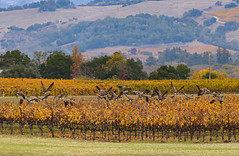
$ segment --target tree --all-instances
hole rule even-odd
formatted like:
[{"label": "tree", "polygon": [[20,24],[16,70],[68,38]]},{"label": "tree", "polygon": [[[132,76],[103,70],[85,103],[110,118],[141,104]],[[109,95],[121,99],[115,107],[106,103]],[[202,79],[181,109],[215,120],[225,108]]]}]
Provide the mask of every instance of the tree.
[{"label": "tree", "polygon": [[189,77],[190,70],[191,69],[187,67],[187,66],[183,64],[179,64],[175,69],[175,67],[170,65],[168,67],[167,65],[159,66],[161,67],[156,70],[158,71],[154,71],[150,73],[149,78],[150,79],[160,79],[158,80],[167,79],[185,79]]},{"label": "tree", "polygon": [[127,74],[122,78],[121,79],[135,80],[139,80],[146,79],[147,77],[147,73],[145,72],[143,72],[143,66],[142,61],[138,60],[139,61],[135,61],[134,59],[127,59],[126,64],[126,68]]},{"label": "tree", "polygon": [[3,68],[7,68],[13,65],[20,65],[18,64],[28,65],[30,62],[31,61],[29,57],[23,53],[22,53],[18,50],[14,50],[12,51],[7,51],[6,54],[0,56],[1,60],[0,62],[0,66]]},{"label": "tree", "polygon": [[156,72],[151,72],[149,76],[149,79],[157,79],[161,80],[166,79],[178,79],[178,77],[176,69],[172,66],[162,65],[161,67],[160,65],[160,69],[159,67]]},{"label": "tree", "polygon": [[217,63],[221,64],[225,64],[229,62],[229,60],[230,56],[229,51],[224,48],[222,49],[218,47],[216,57],[217,55]]},{"label": "tree", "polygon": [[1,74],[2,77],[8,77],[19,78],[17,77],[24,78],[40,78],[40,74],[37,68],[33,62],[31,62],[30,58],[26,55],[18,50],[15,50],[11,51],[7,51],[6,54],[0,56],[1,60],[0,62],[1,66],[1,67],[3,70],[3,72]]},{"label": "tree", "polygon": [[70,68],[72,73],[71,76],[73,78],[79,77],[80,75],[80,68],[83,60],[82,56],[82,52],[80,51],[79,50],[78,46],[75,45],[73,48],[72,53],[72,61],[73,63],[71,67]]},{"label": "tree", "polygon": [[106,63],[103,67],[104,67],[105,70],[109,72],[109,77],[117,76],[120,80],[124,74],[124,72],[123,72],[126,68],[126,62],[127,58],[119,53],[117,52],[115,52]]},{"label": "tree", "polygon": [[108,71],[105,70],[104,66],[106,63],[110,58],[110,56],[102,56],[98,58],[93,58],[93,60],[91,61],[86,62],[81,65],[81,74],[86,77],[98,79],[107,79],[109,74]]},{"label": "tree", "polygon": [[42,76],[45,78],[51,78],[55,79],[57,78],[70,79],[71,73],[71,72],[70,68],[73,62],[72,61],[72,57],[69,55],[67,55],[61,51],[60,52],[56,51],[55,51],[51,54],[50,54],[46,61],[46,65],[45,66],[46,70],[45,75]]},{"label": "tree", "polygon": [[73,4],[69,1],[71,0],[57,0],[56,4],[57,6],[57,8],[63,8],[61,7],[65,8],[68,8]]},{"label": "tree", "polygon": [[176,68],[177,74],[178,72],[179,79],[187,79],[190,75],[189,74],[191,70],[189,70],[191,69],[186,66],[188,65],[182,64],[178,64]]},{"label": "tree", "polygon": [[56,11],[56,4],[55,0],[49,0],[45,1],[40,1],[40,5],[39,12],[50,11]]},{"label": "tree", "polygon": [[149,56],[146,60],[146,61],[145,65],[149,66],[153,66],[157,65],[157,59],[155,57],[151,56]]},{"label": "tree", "polygon": [[7,69],[4,69],[1,74],[2,77],[15,78],[39,78],[41,77],[39,71],[36,66],[32,63],[28,63],[30,64],[28,65],[27,66],[22,64],[14,65],[13,65]]},{"label": "tree", "polygon": [[35,51],[34,54],[34,59],[33,60],[36,64],[38,66],[41,64],[46,62],[47,56],[48,55],[47,52]]}]

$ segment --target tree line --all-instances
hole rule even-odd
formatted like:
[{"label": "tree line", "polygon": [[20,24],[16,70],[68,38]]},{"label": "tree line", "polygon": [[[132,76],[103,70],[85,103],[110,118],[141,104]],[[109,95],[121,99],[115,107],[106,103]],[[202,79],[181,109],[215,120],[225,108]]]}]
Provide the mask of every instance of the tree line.
[{"label": "tree line", "polygon": [[[189,53],[187,50],[183,50],[179,47],[175,47],[173,48],[168,48],[162,52],[158,52],[159,55],[157,59],[152,56],[151,56],[146,60],[145,65],[150,66],[157,66],[162,65],[168,62],[183,63],[187,64],[189,66],[200,65],[209,64],[209,56],[210,54],[211,65],[216,64],[221,64],[236,63],[238,60],[238,56],[237,56],[234,54],[231,55],[227,49],[218,47],[216,55],[209,52],[208,51],[201,54],[197,53],[192,53],[194,54]],[[233,61],[231,57],[235,57]]]},{"label": "tree line", "polygon": [[92,79],[110,79],[133,80],[156,79],[185,79],[189,77],[190,69],[185,64],[180,64],[176,67],[172,66],[162,66],[148,75],[143,69],[143,65],[142,61],[129,58],[127,58],[119,53],[120,52],[116,52],[111,56],[102,56],[98,58],[94,58],[91,60],[83,60],[82,54],[80,50],[75,45],[72,51],[72,55],[67,55],[61,51],[56,51],[44,52],[34,51],[34,58],[30,59],[27,55],[18,50],[8,51],[0,56],[0,67],[2,70],[1,77],[24,78],[33,78],[66,79],[77,78],[82,77]]}]

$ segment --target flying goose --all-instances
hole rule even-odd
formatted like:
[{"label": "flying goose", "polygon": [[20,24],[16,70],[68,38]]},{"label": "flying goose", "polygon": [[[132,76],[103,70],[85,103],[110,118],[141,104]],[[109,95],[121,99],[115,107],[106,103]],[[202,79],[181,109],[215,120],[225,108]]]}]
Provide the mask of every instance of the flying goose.
[{"label": "flying goose", "polygon": [[43,89],[42,94],[48,94],[53,86],[54,84],[54,82],[50,84],[50,85],[46,90],[46,88],[41,80],[42,87]]},{"label": "flying goose", "polygon": [[131,91],[135,94],[138,95],[139,98],[145,97],[147,102],[149,101],[149,99],[148,95],[145,95],[144,92],[140,91]]},{"label": "flying goose", "polygon": [[182,92],[186,98],[185,97],[186,100],[193,99],[194,99],[193,95],[191,96],[187,95],[186,93]]},{"label": "flying goose", "polygon": [[171,85],[173,89],[173,93],[174,95],[172,97],[176,96],[179,92],[180,94],[180,92],[184,87],[183,85],[181,88],[177,90],[175,86],[174,86],[172,82],[171,81]]},{"label": "flying goose", "polygon": [[213,102],[219,101],[220,103],[221,104],[226,102],[222,100],[223,96],[218,96],[217,98],[210,101],[210,104],[215,103]]},{"label": "flying goose", "polygon": [[151,95],[149,96],[152,98],[156,96],[158,94],[153,90],[146,89],[145,92]]},{"label": "flying goose", "polygon": [[165,100],[168,92],[168,90],[166,90],[163,94],[156,86],[154,89],[154,90],[156,93],[158,97],[158,101],[160,101],[160,102],[164,100],[164,98]]},{"label": "flying goose", "polygon": [[202,96],[204,94],[209,94],[210,92],[210,90],[206,88],[201,88],[197,85],[196,85],[198,89],[198,96]]},{"label": "flying goose", "polygon": [[69,99],[65,99],[64,102],[65,107],[68,107],[66,106],[70,104],[71,106],[76,105],[78,104],[74,101],[73,102],[73,98]]}]

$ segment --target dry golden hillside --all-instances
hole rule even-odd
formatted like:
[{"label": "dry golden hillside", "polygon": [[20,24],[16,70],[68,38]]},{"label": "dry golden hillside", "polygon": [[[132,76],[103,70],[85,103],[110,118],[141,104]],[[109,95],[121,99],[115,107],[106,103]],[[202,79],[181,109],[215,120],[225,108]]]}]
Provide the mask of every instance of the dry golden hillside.
[{"label": "dry golden hillside", "polygon": [[239,22],[239,7],[235,7],[237,8],[232,8],[227,10],[223,10],[211,12],[206,12],[209,14],[219,17],[221,21],[227,22],[232,21],[234,21]]}]

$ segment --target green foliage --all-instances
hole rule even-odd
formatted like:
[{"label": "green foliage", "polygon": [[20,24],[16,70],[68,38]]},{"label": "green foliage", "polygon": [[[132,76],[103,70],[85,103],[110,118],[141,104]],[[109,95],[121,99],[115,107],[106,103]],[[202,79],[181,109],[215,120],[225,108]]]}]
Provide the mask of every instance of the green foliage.
[{"label": "green foliage", "polygon": [[214,17],[211,18],[206,20],[202,23],[206,26],[210,26],[214,23],[216,22],[216,18]]},{"label": "green foliage", "polygon": [[189,10],[189,11],[184,13],[183,16],[184,18],[193,17],[200,17],[202,15],[203,11],[196,9],[191,9],[193,10]]},{"label": "green foliage", "polygon": [[222,1],[217,1],[215,4],[215,6],[222,6]]},{"label": "green foliage", "polygon": [[41,29],[42,28],[49,26],[53,24],[52,22],[46,22],[48,23],[40,24],[35,24],[30,26],[25,30],[28,31],[36,31]]},{"label": "green foliage", "polygon": [[[49,55],[46,61],[45,67],[43,64],[41,68],[42,72],[40,73],[46,73],[43,75],[41,75],[45,78],[53,78],[53,79],[57,78],[70,79],[71,72],[70,67],[72,64],[72,59],[70,55],[67,55],[61,51],[60,52],[56,51],[53,52],[53,53]],[[43,69],[45,68],[45,70]]]},{"label": "green foliage", "polygon": [[179,47],[175,47],[171,49],[168,48],[165,50],[159,55],[158,64],[164,64],[166,62],[171,62],[182,63],[182,62],[187,64],[189,66],[204,64],[208,64],[208,57],[206,53],[200,54],[197,53],[191,54],[185,50],[183,50]]},{"label": "green foliage", "polygon": [[13,65],[8,68],[3,70],[1,74],[2,77],[11,78],[40,78],[40,74],[36,66],[32,63],[31,63],[26,66],[27,65],[21,64]]},{"label": "green foliage", "polygon": [[119,79],[128,80],[138,80],[147,79],[147,73],[143,71],[143,65],[141,61],[139,60],[135,61],[134,59],[128,59],[119,53],[117,52],[113,54],[115,55],[109,56],[102,56],[98,58],[95,58],[91,61],[86,62],[81,65],[81,71],[82,76],[90,78],[103,79],[115,78]]},{"label": "green foliage", "polygon": [[227,64],[229,61],[230,56],[229,51],[224,48],[223,49],[219,48],[218,47],[217,54],[217,63],[222,64]]},{"label": "green foliage", "polygon": [[237,4],[236,4],[232,2],[232,3],[227,4],[223,7],[225,8],[229,9],[227,8],[232,8],[237,7]]},{"label": "green foliage", "polygon": [[102,56],[98,58],[93,58],[93,60],[91,61],[86,62],[81,65],[81,75],[85,76],[86,77],[98,79],[106,79],[108,78],[108,74],[109,74],[103,67],[104,63],[105,65],[106,63],[110,58],[109,56]]},{"label": "green foliage", "polygon": [[151,56],[147,58],[146,61],[145,65],[150,66],[154,66],[158,64],[157,59],[155,57]]},{"label": "green foliage", "polygon": [[[218,77],[215,73],[211,73],[211,79],[217,79]],[[205,79],[209,79],[209,73],[208,71],[205,75],[204,74],[202,78]]]},{"label": "green foliage", "polygon": [[12,51],[7,51],[3,56],[3,53],[0,57],[1,59],[0,63],[0,67],[4,69],[5,68],[7,68],[13,65],[20,65],[18,64],[28,65],[30,62],[30,58],[26,55],[23,53],[22,53],[18,50],[14,50]]},{"label": "green foliage", "polygon": [[39,10],[39,12],[50,11],[56,11],[56,5],[55,0],[49,0],[45,1],[41,1],[40,4],[41,4]]},{"label": "green foliage", "polygon": [[18,77],[25,78],[23,77],[30,78],[39,78],[40,76],[40,75],[37,68],[31,61],[29,57],[23,53],[22,53],[18,50],[15,50],[11,51],[7,51],[6,54],[0,56],[1,59],[0,63],[1,69],[2,67],[3,71],[1,74],[2,77],[12,77],[16,78]]},{"label": "green foliage", "polygon": [[126,63],[126,67],[127,75],[123,75],[125,76],[120,79],[135,80],[140,80],[147,79],[147,73],[145,72],[143,72],[143,66],[142,61],[138,60],[136,61],[133,59],[127,59]]},{"label": "green foliage", "polygon": [[19,31],[23,31],[25,29],[14,26],[12,26],[7,28],[10,30]]},{"label": "green foliage", "polygon": [[183,64],[179,64],[176,68],[174,66],[168,65],[170,66],[165,65],[159,66],[161,67],[156,70],[158,71],[154,71],[150,73],[149,78],[149,79],[154,80],[173,79],[185,79],[189,77],[190,70],[191,69],[187,67],[187,66]]}]

